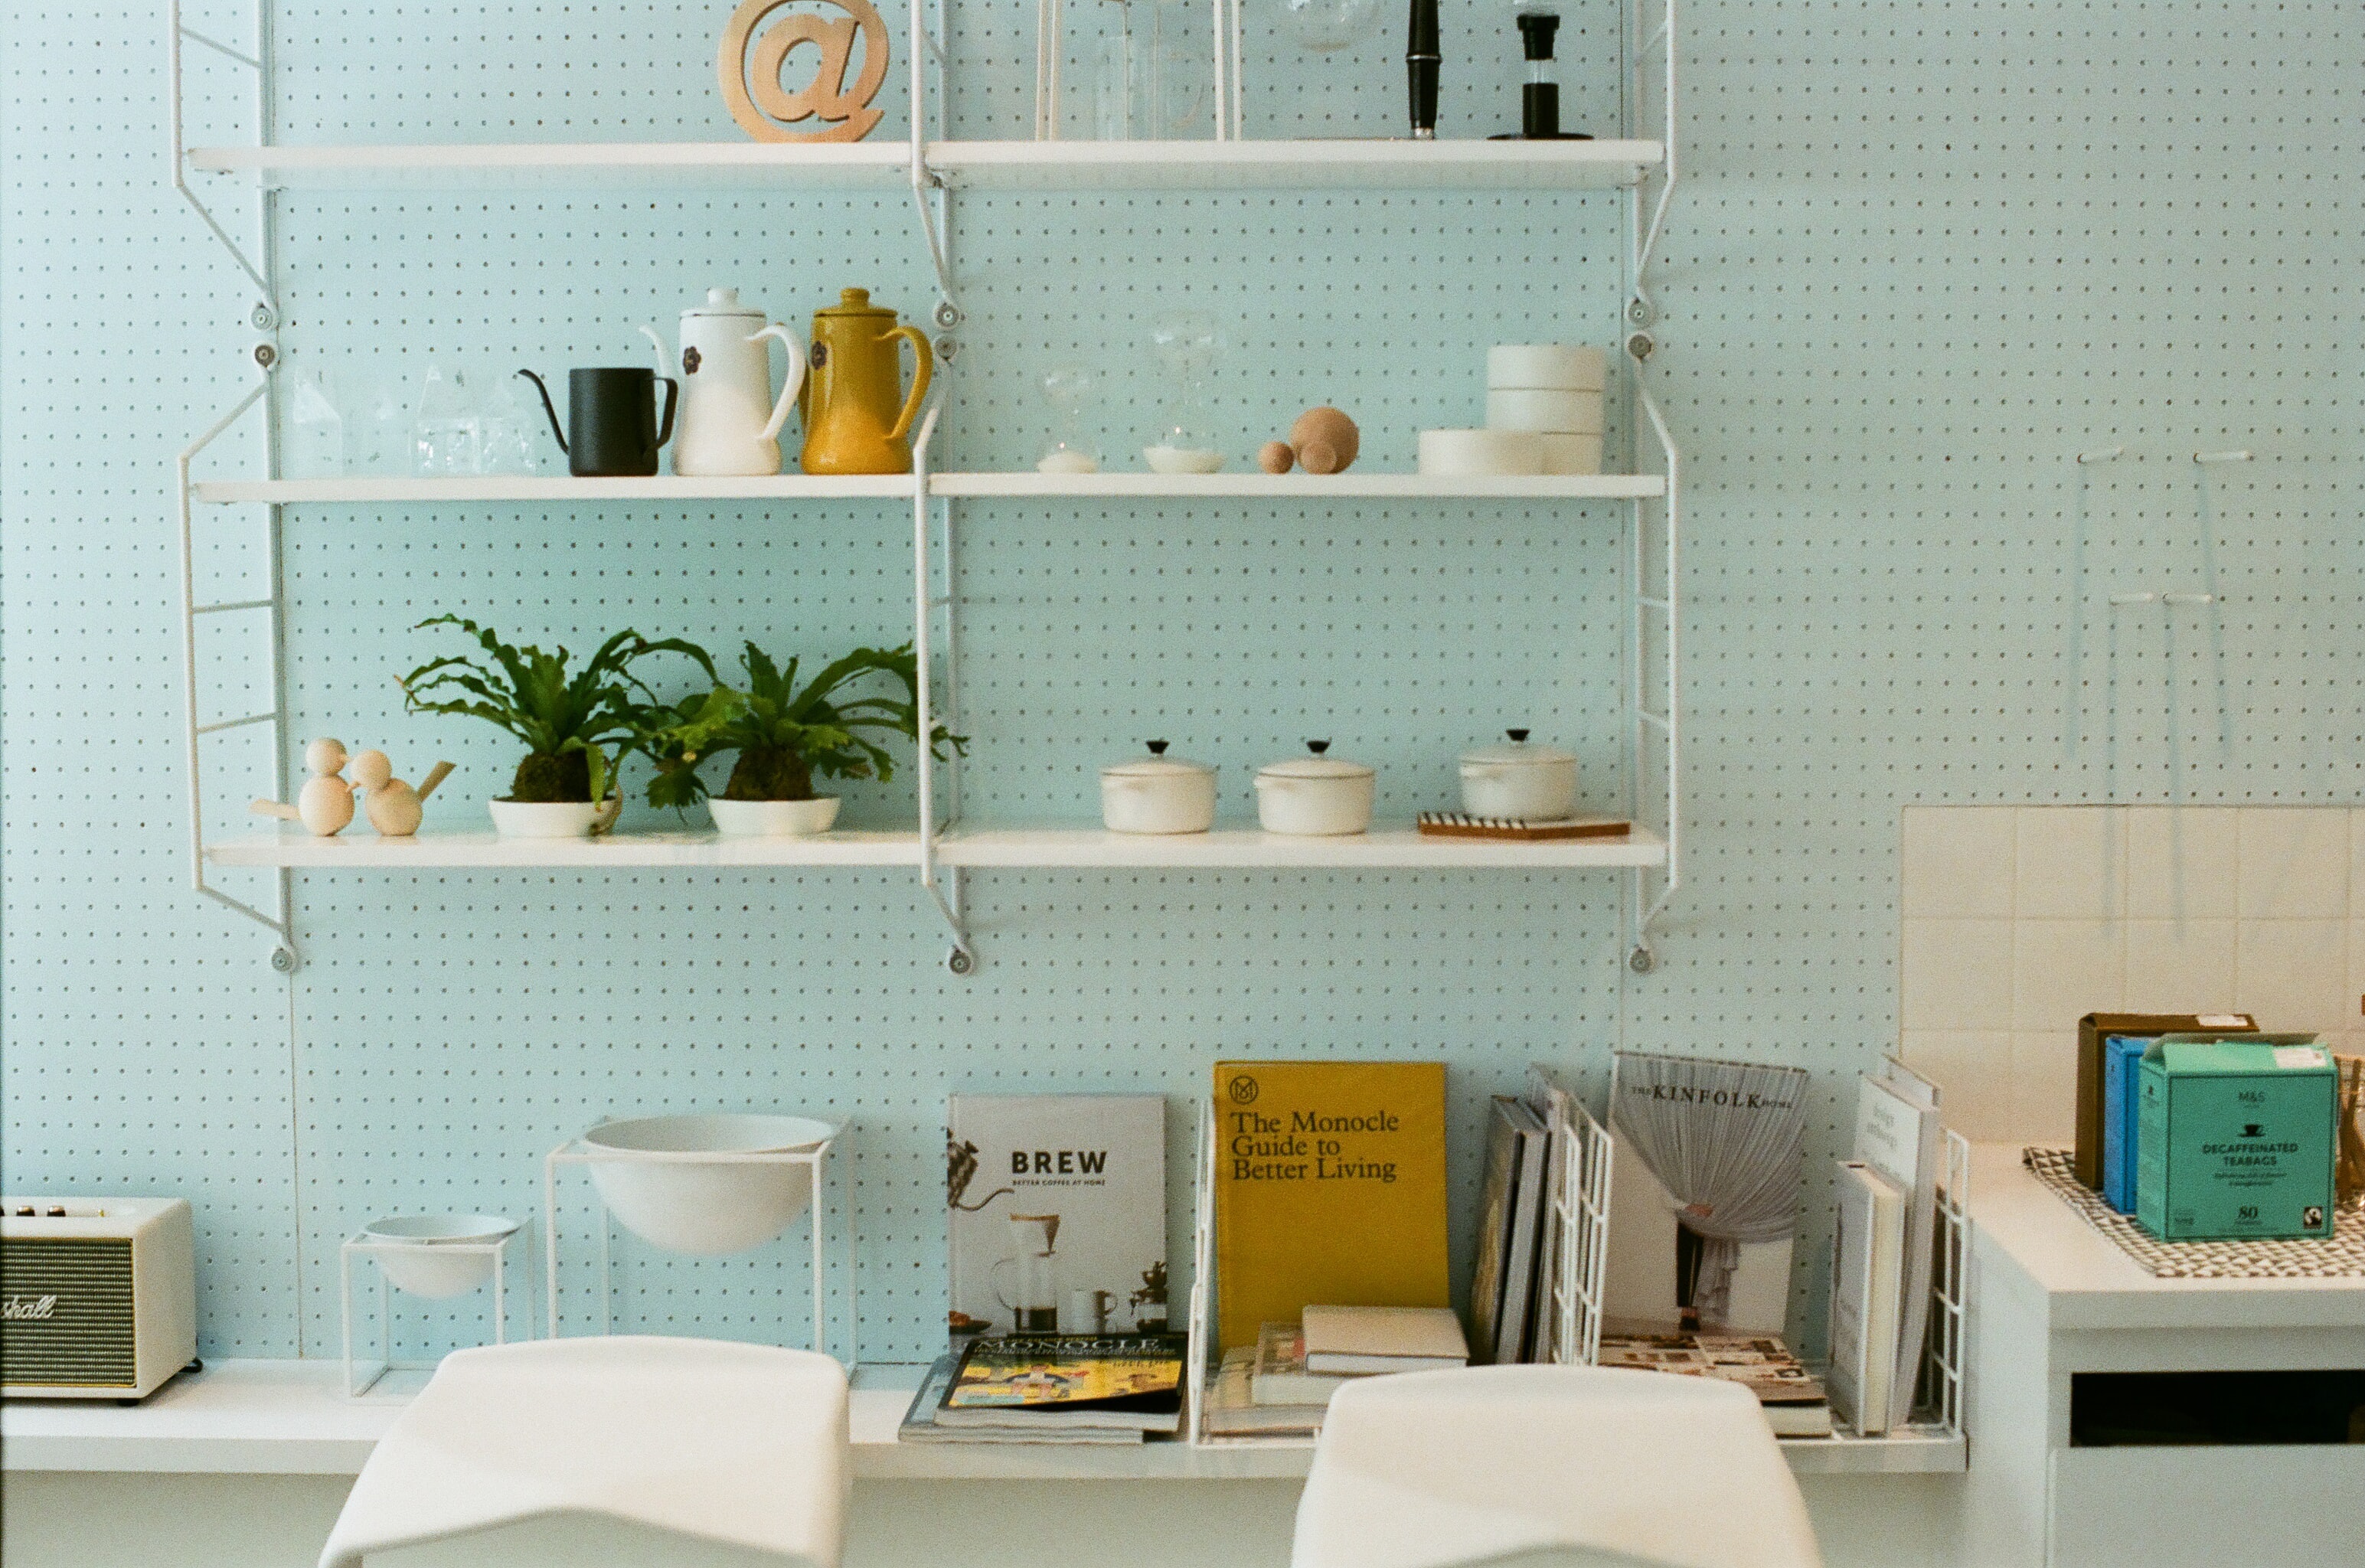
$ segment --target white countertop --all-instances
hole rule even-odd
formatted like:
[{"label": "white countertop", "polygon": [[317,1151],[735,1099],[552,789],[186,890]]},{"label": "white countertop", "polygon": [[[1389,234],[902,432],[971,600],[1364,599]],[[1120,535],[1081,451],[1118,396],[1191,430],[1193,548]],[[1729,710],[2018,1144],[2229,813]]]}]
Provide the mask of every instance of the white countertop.
[{"label": "white countertop", "polygon": [[2365,1327],[2365,1279],[2161,1279],[2151,1274],[2023,1167],[2021,1145],[1981,1144],[1973,1147],[1969,1210],[1975,1247],[1988,1259],[2007,1262],[2045,1294],[2047,1324],[2052,1331],[2135,1329]]},{"label": "white countertop", "polygon": [[[322,1361],[228,1360],[176,1379],[138,1407],[100,1401],[10,1402],[0,1409],[0,1458],[10,1471],[214,1473],[355,1474],[427,1373],[398,1371],[360,1401],[341,1394],[341,1363]],[[958,1444],[903,1445],[896,1432],[925,1368],[892,1364],[865,1367],[857,1375],[850,1411],[855,1475],[862,1479],[1294,1479],[1306,1475],[1312,1451],[1305,1446],[1193,1446],[1177,1440],[1110,1447]],[[1907,1434],[1889,1440],[1800,1439],[1783,1444],[1796,1472],[1807,1473],[1961,1471],[1965,1453],[1960,1439]]]}]

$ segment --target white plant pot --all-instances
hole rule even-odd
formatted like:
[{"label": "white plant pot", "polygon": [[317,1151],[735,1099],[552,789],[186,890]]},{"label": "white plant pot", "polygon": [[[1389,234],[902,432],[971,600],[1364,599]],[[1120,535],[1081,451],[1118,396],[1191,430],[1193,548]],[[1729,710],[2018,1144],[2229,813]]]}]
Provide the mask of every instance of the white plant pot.
[{"label": "white plant pot", "polygon": [[801,801],[738,801],[710,796],[707,802],[716,832],[724,837],[812,836],[829,832],[837,818],[842,802],[839,797],[825,797]]},{"label": "white plant pot", "polygon": [[614,1217],[632,1233],[661,1250],[691,1257],[720,1257],[759,1246],[779,1235],[807,1207],[813,1193],[813,1166],[799,1164],[700,1159],[697,1156],[813,1150],[835,1134],[833,1126],[811,1118],[769,1114],[697,1114],[639,1118],[603,1124],[583,1134],[583,1143],[597,1155],[588,1167],[601,1199]]},{"label": "white plant pot", "polygon": [[584,837],[612,823],[621,807],[621,798],[612,796],[603,806],[588,802],[523,802],[497,798],[488,802],[497,834],[501,837],[545,839]]},{"label": "white plant pot", "polygon": [[518,1222],[496,1216],[442,1215],[385,1218],[371,1223],[362,1233],[367,1241],[400,1244],[372,1250],[387,1279],[405,1293],[426,1299],[443,1299],[459,1295],[479,1285],[491,1277],[494,1259],[490,1252],[454,1250],[454,1244],[484,1245],[499,1241],[517,1230]]}]

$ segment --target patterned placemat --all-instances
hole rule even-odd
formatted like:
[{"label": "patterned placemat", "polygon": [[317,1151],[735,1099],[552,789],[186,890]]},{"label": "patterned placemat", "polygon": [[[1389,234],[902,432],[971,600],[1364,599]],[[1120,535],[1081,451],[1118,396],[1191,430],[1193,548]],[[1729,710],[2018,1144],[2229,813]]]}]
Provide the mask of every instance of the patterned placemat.
[{"label": "patterned placemat", "polygon": [[2269,1239],[2218,1241],[2164,1241],[2149,1236],[2132,1218],[2112,1210],[2100,1194],[2084,1186],[2075,1176],[2072,1150],[2033,1147],[2023,1148],[2023,1164],[2095,1228],[2157,1277],[2192,1279],[2256,1278],[2328,1278],[2365,1276],[2365,1216],[2352,1211],[2335,1215],[2336,1235],[2326,1239]]}]

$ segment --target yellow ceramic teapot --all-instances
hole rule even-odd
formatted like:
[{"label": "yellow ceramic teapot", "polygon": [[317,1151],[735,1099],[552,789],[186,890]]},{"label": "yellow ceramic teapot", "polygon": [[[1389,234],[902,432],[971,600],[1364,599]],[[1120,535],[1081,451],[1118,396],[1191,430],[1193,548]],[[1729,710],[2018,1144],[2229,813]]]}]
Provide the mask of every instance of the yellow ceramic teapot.
[{"label": "yellow ceramic teapot", "polygon": [[[933,353],[925,335],[915,326],[897,324],[894,310],[871,305],[866,289],[846,288],[839,305],[815,312],[809,371],[800,400],[806,434],[801,463],[806,474],[834,476],[908,473],[913,465],[908,432],[927,392],[933,375]],[[898,340],[909,340],[917,358],[910,391],[902,395]]]}]

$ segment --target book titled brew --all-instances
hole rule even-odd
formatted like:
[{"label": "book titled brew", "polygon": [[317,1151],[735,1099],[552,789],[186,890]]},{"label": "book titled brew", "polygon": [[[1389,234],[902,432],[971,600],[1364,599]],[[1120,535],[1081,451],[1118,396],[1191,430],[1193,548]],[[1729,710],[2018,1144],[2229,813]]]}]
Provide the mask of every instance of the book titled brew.
[{"label": "book titled brew", "polygon": [[1444,1068],[1441,1063],[1219,1062],[1214,1070],[1216,1253],[1219,1349],[1255,1345],[1264,1322],[1297,1322],[1307,1305],[1443,1307],[1450,1305],[1447,1268]]},{"label": "book titled brew", "polygon": [[948,1103],[947,1187],[950,1329],[956,1340],[981,1332],[1089,1335],[1164,1331],[1169,1326],[1166,1281],[1165,1102],[1160,1095],[962,1095]]}]

